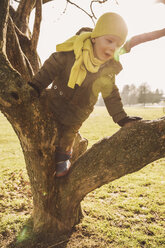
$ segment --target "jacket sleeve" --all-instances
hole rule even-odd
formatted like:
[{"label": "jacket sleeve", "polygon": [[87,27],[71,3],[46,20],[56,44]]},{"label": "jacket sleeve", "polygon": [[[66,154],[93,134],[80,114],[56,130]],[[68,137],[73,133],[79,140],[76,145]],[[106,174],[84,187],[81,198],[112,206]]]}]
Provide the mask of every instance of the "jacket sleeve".
[{"label": "jacket sleeve", "polygon": [[40,93],[43,89],[44,89],[51,84],[55,77],[59,75],[63,69],[64,67],[64,63],[63,65],[64,60],[64,56],[63,53],[53,53],[44,63],[40,70],[36,73],[32,79],[32,82],[33,86],[37,88]]},{"label": "jacket sleeve", "polygon": [[119,91],[116,85],[114,85],[113,89],[110,95],[105,98],[103,98],[105,103],[105,105],[109,113],[112,117],[114,122],[116,123],[125,118],[127,115],[123,108],[123,103],[122,105],[121,98],[119,92]]}]

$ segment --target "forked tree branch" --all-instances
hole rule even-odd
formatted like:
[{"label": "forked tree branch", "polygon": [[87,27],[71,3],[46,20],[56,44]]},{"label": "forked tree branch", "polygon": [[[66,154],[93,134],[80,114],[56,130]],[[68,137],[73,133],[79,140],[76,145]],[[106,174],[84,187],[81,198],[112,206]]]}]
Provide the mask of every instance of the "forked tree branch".
[{"label": "forked tree branch", "polygon": [[85,10],[75,3],[69,0],[65,0],[68,2],[66,3],[69,3],[73,5],[82,11],[89,16],[94,24],[95,26],[95,21],[93,20],[98,18],[96,17],[94,12],[93,9],[93,4],[96,3],[102,4],[108,1],[109,0],[92,0],[90,4],[90,6],[91,14],[90,14]]},{"label": "forked tree branch", "polygon": [[93,14],[92,15],[90,14],[85,10],[75,3],[69,0],[66,0],[67,2],[73,5],[82,11],[91,18],[94,24],[95,24],[93,18],[94,17],[95,18],[95,16],[93,16]]}]

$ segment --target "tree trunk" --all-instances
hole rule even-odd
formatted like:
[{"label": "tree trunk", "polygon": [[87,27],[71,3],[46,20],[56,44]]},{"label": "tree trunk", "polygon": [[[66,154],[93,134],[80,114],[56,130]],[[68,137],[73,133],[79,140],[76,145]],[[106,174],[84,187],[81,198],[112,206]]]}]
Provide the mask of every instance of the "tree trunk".
[{"label": "tree trunk", "polygon": [[[81,212],[80,202],[71,205],[70,199],[73,192],[65,192],[61,183],[61,179],[56,179],[53,175],[55,171],[55,144],[58,140],[58,133],[57,124],[53,114],[50,110],[49,104],[51,95],[49,94],[51,90],[46,90],[40,98],[34,101],[21,103],[16,106],[12,105],[4,113],[12,125],[20,141],[24,155],[26,166],[30,181],[33,195],[34,211],[33,209],[34,232],[37,233],[43,234],[50,237],[58,236],[60,234],[70,231],[73,226],[80,220]],[[73,162],[87,149],[87,140],[84,139],[78,134],[74,147]],[[20,96],[17,97],[20,101]]]},{"label": "tree trunk", "polygon": [[71,231],[72,227],[79,222],[81,216],[81,212],[80,203],[73,208],[73,206],[70,201],[70,196],[71,192],[67,195],[65,191],[61,187],[60,179],[56,180],[53,176],[54,171],[53,168],[55,169],[55,163],[53,145],[52,148],[46,138],[45,141],[48,145],[48,147],[43,147],[38,150],[35,145],[29,149],[29,147],[23,147],[24,153],[27,169],[31,184],[33,196],[33,207],[34,205],[33,214],[34,232],[38,234],[38,233],[50,238],[66,233]]},{"label": "tree trunk", "polygon": [[11,123],[19,138],[23,151],[32,189],[34,206],[33,218],[34,224],[34,232],[46,235],[48,237],[54,237],[67,232],[71,231],[72,227],[80,220],[81,214],[81,209],[80,204],[85,195],[93,190],[122,176],[137,171],[146,165],[160,158],[164,157],[165,153],[165,118],[153,121],[140,121],[129,127],[122,128],[115,134],[111,137],[106,137],[91,147],[88,151],[84,153],[87,145],[87,141],[78,137],[74,149],[74,162],[68,175],[62,178],[55,178],[53,174],[55,167],[55,161],[54,157],[55,147],[55,143],[58,138],[58,132],[56,120],[51,112],[49,107],[50,99],[47,95],[49,90],[44,92],[41,98],[35,101],[17,105],[16,109],[9,107],[5,114]]},{"label": "tree trunk", "polygon": [[50,110],[50,96],[46,95],[52,90],[46,90],[39,100],[17,105],[16,110],[12,107],[8,108],[6,115],[11,123],[19,138],[23,151],[32,189],[34,206],[33,218],[34,224],[34,232],[43,234],[50,238],[69,232],[76,223],[78,223],[81,217],[81,209],[80,204],[85,195],[93,190],[122,176],[137,171],[152,162],[165,156],[165,118],[153,121],[140,121],[129,127],[122,128],[115,134],[111,137],[106,137],[91,147],[88,151],[84,153],[88,142],[78,137],[74,149],[74,160],[69,174],[63,178],[55,178],[53,175],[55,167],[55,161],[54,157],[55,147],[55,143],[58,139],[58,132],[56,120]]}]

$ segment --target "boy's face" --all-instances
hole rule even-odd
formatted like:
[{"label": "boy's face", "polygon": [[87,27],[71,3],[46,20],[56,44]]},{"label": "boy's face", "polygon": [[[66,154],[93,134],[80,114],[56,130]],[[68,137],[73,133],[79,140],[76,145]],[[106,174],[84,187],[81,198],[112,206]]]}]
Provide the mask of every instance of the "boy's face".
[{"label": "boy's face", "polygon": [[118,36],[110,35],[106,35],[95,38],[92,38],[92,42],[93,46],[94,56],[98,59],[102,61],[106,61],[113,58],[115,50],[120,47],[120,43],[121,41],[119,37]]}]

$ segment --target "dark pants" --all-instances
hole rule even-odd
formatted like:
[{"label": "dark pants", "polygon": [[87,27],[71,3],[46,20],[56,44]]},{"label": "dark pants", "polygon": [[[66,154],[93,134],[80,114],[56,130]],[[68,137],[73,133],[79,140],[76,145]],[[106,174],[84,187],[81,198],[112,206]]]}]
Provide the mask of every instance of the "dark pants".
[{"label": "dark pants", "polygon": [[58,140],[58,144],[56,144],[60,150],[64,151],[71,151],[74,144],[74,141],[79,129],[82,125],[82,124],[88,117],[92,110],[86,110],[84,111],[77,106],[71,103],[63,97],[61,96],[56,96],[54,91],[53,90],[49,90],[46,92],[48,101],[48,106],[53,113],[58,123],[58,132],[59,136]]},{"label": "dark pants", "polygon": [[59,134],[59,139],[58,146],[61,151],[71,152],[72,150],[73,144],[74,146],[74,141],[79,129],[82,126],[72,126],[60,125]]}]

